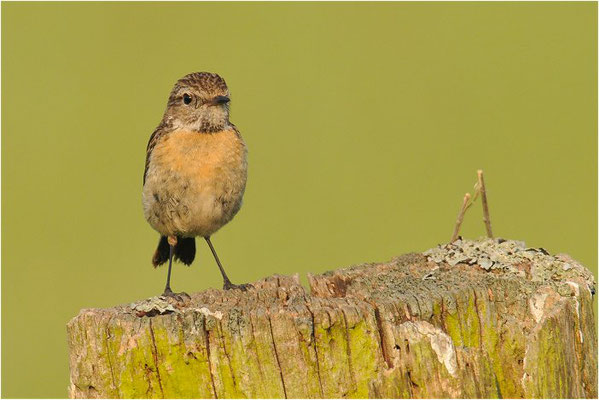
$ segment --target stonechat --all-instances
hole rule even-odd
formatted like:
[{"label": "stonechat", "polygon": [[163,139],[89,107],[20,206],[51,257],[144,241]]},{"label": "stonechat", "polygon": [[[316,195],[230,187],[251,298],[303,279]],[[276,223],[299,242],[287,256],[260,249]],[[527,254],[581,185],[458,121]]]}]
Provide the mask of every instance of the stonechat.
[{"label": "stonechat", "polygon": [[175,296],[170,287],[170,281],[173,258],[189,266],[195,258],[195,236],[204,237],[224,278],[224,289],[240,288],[245,289],[246,285],[233,285],[227,275],[210,240],[211,235],[231,220],[240,209],[247,179],[247,149],[238,129],[229,120],[230,94],[224,79],[215,73],[200,72],[186,75],[175,84],[170,94],[163,118],[151,136],[147,145],[145,168],[143,179],[143,206],[145,219],[161,236],[152,260],[155,267],[169,261],[166,285],[163,295]]}]

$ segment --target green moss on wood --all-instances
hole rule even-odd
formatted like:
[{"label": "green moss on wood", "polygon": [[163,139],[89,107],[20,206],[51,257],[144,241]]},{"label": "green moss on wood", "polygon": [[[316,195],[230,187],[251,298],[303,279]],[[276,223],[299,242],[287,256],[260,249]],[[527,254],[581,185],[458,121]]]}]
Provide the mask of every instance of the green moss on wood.
[{"label": "green moss on wood", "polygon": [[[258,283],[259,288],[244,293],[212,291],[194,295],[190,303],[168,315],[136,316],[138,309],[126,306],[108,310],[85,310],[68,324],[72,397],[147,398],[258,398],[361,398],[372,397],[413,398],[462,397],[470,398],[597,397],[597,347],[589,276],[572,260],[548,262],[548,256],[536,252],[518,257],[544,261],[531,270],[532,280],[521,274],[522,265],[487,270],[462,263],[431,268],[430,261],[417,254],[382,265],[372,264],[312,277],[313,294],[309,295],[292,278],[274,277]],[[148,304],[161,303],[165,300],[154,299]],[[443,259],[442,249],[435,254]]]}]

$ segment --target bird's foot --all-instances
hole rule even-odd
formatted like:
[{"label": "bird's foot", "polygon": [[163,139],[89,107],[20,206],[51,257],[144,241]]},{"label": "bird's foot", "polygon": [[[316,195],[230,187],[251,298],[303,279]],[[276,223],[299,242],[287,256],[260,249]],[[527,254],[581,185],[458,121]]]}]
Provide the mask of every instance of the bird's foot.
[{"label": "bird's foot", "polygon": [[231,283],[229,280],[225,281],[223,285],[223,289],[226,290],[238,289],[242,291],[247,291],[249,288],[254,287],[250,284],[239,284],[239,285]]},{"label": "bird's foot", "polygon": [[178,302],[184,302],[187,300],[191,299],[191,298],[187,293],[183,292],[178,293],[172,292],[171,288],[166,288],[162,295],[162,297],[171,298],[177,301]]}]

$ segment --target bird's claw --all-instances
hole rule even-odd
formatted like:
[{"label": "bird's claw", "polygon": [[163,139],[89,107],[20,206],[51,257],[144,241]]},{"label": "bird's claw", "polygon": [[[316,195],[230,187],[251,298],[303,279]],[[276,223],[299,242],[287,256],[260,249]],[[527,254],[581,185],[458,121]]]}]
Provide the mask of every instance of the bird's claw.
[{"label": "bird's claw", "polygon": [[185,292],[176,293],[174,292],[169,288],[168,288],[163,292],[162,297],[171,298],[177,301],[178,302],[184,302],[192,298]]}]

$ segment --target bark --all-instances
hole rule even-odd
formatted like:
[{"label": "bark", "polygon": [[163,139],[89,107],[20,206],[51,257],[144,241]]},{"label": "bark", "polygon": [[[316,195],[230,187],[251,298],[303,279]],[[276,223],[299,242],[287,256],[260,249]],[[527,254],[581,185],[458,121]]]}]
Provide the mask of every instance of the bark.
[{"label": "bark", "polygon": [[272,276],[257,282],[247,292],[212,290],[196,293],[180,302],[156,298],[108,309],[85,309],[67,324],[70,353],[70,397],[75,398],[401,398],[500,398],[564,398],[597,397],[597,343],[592,306],[595,283],[590,271],[566,255],[551,256],[542,249],[527,249],[521,242],[491,240],[459,241],[418,254],[403,255],[385,263],[365,264],[309,277],[310,291],[301,286],[297,276]]}]

